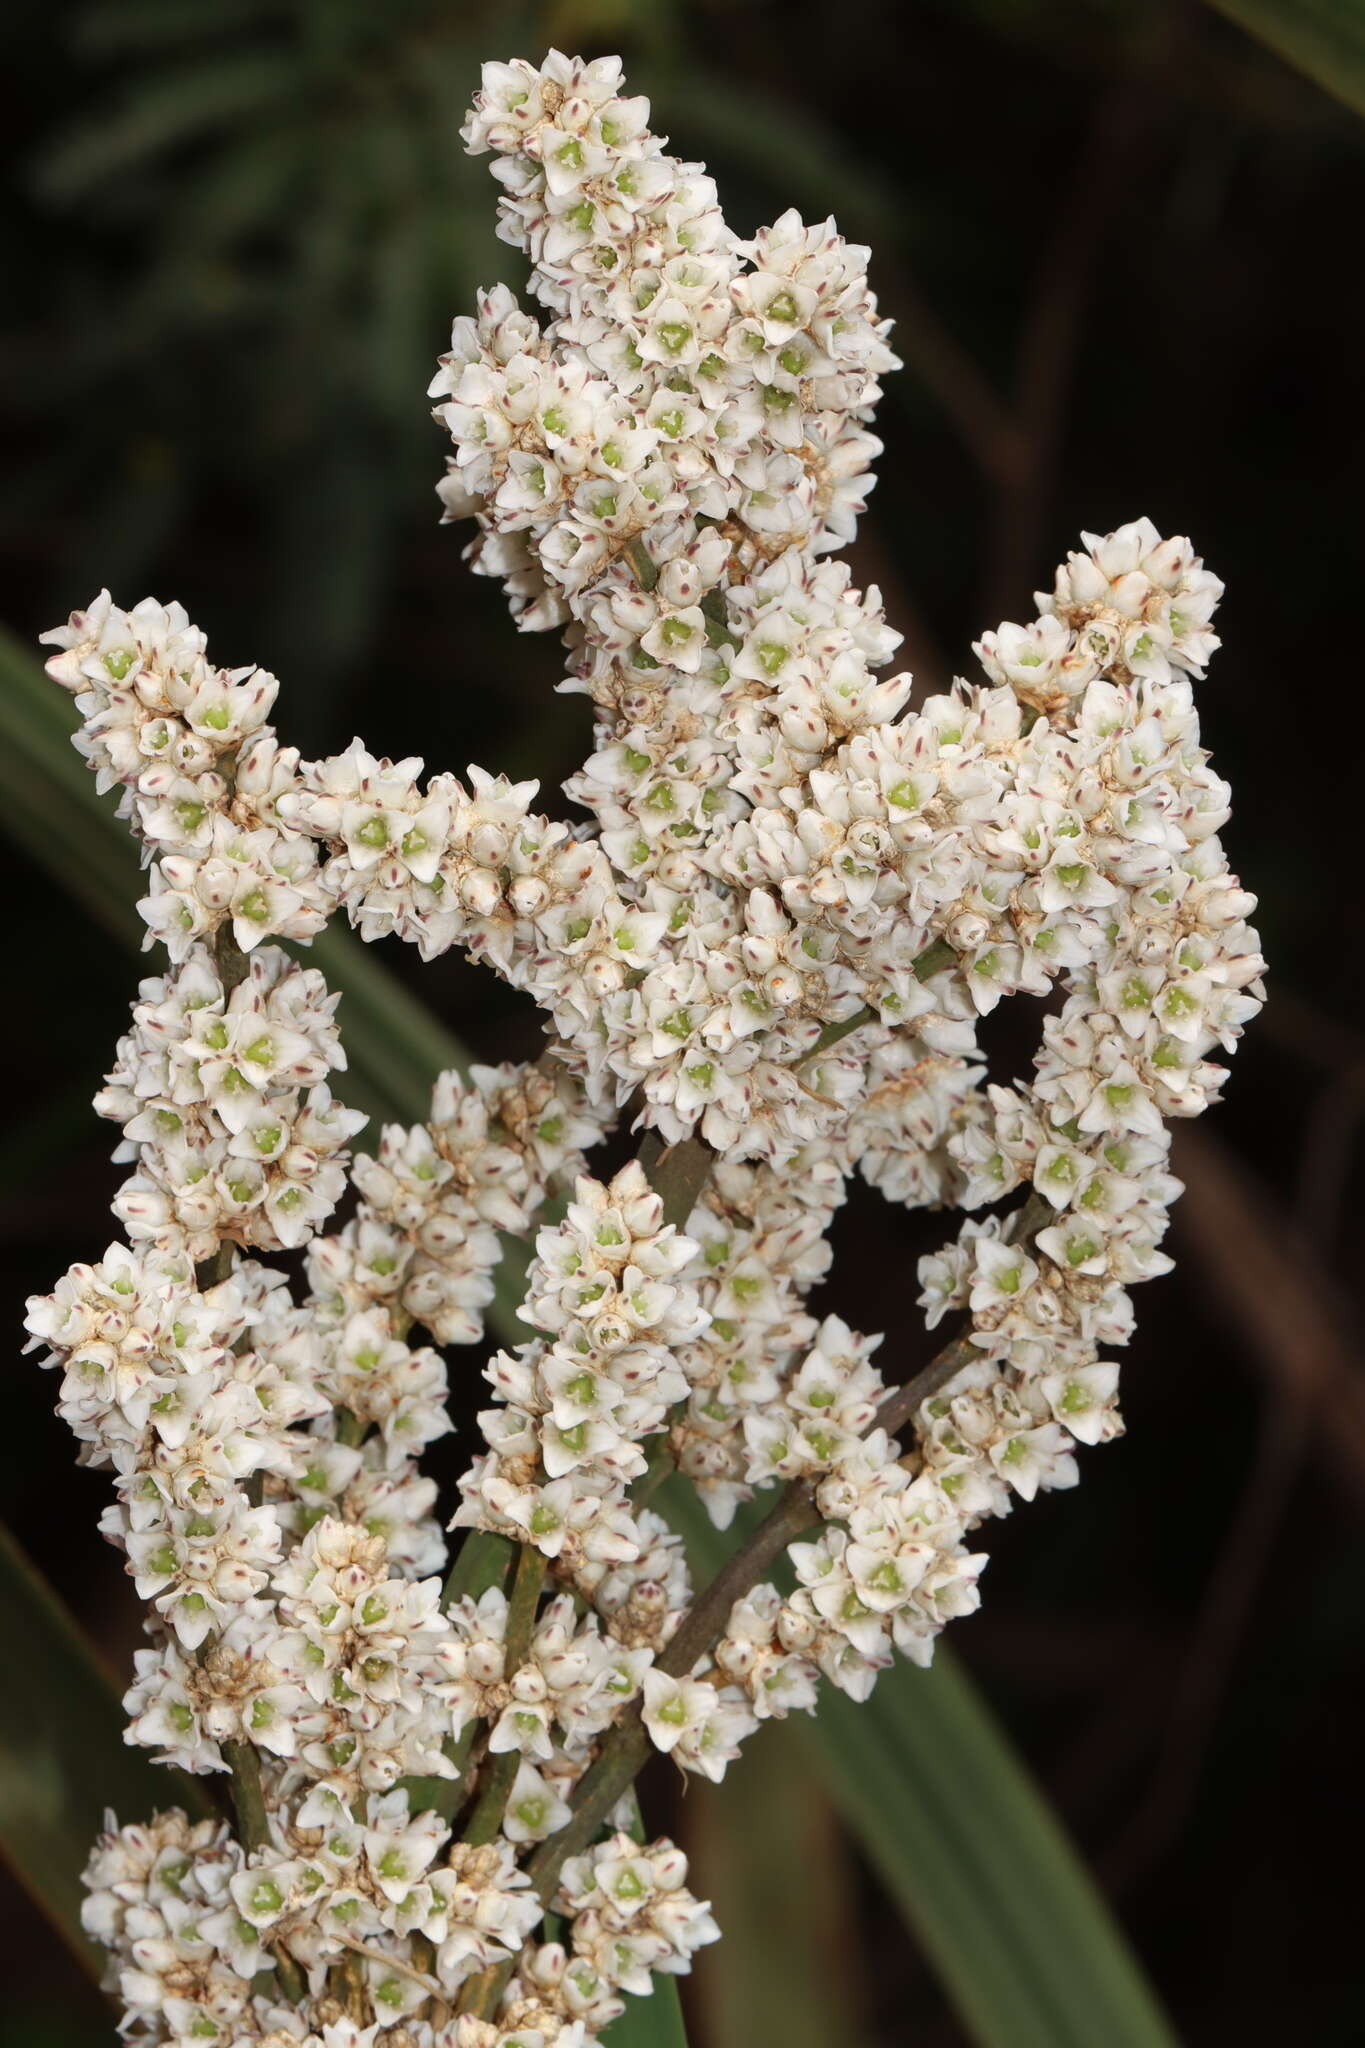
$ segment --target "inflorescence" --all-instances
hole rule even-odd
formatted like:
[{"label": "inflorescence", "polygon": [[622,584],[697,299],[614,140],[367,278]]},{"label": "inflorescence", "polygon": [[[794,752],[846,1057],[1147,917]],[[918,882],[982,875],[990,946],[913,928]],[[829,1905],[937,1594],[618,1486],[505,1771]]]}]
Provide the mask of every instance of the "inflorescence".
[{"label": "inflorescence", "polygon": [[[1252,910],[1219,845],[1230,792],[1207,764],[1193,702],[1222,588],[1190,548],[1139,520],[1072,553],[1028,625],[1004,624],[976,644],[983,676],[915,703],[878,600],[838,560],[871,488],[878,378],[896,366],[858,247],[790,212],[746,243],[728,231],[703,167],[669,157],[616,63],[488,64],[464,140],[494,160],[502,238],[529,258],[539,318],[498,285],[456,326],[431,390],[454,447],[440,492],[448,519],[473,519],[472,568],[500,579],[523,629],[563,628],[570,689],[593,702],[591,753],[565,787],[584,817],[571,827],[535,812],[536,785],[346,751],[308,762],[275,735],[272,675],[216,668],[180,606],[95,604],[46,637],[82,720],[75,742],[145,849],[147,930],[170,964],[143,984],[96,1108],[121,1128],[120,1240],[28,1308],[84,1461],[114,1475],[103,1523],[148,1606],[127,1737],[188,1772],[229,1774],[236,1824],[170,1812],[107,1832],[89,1864],[87,1914],[132,2040],[188,2048],[578,2048],[718,1931],[671,1842],[644,1840],[628,1782],[651,1747],[717,1780],[760,1720],[815,1708],[820,1678],[861,1700],[896,1652],[926,1664],[944,1622],[976,1608],[984,1521],[1076,1477],[1076,1446],[1113,1438],[1132,1284],[1168,1270],[1169,1120],[1203,1111],[1262,992]],[[429,959],[456,945],[532,996],[547,1018],[542,1060],[441,1076],[428,1120],[351,1156],[363,1120],[331,1092],[346,1063],[324,977],[292,956],[342,910],[365,940],[396,934]],[[856,1172],[893,1203],[972,1212],[920,1271],[926,1320],[965,1319],[922,1399],[884,1382],[873,1337],[805,1306],[831,1261],[825,1234]],[[503,1234],[535,1234],[521,1346],[499,1353],[453,1522],[487,1567],[441,1586],[447,1550],[420,1454],[447,1429],[445,1348],[480,1339]],[[721,1527],[756,1492],[798,1503],[782,1585],[738,1568],[708,1605],[652,1492],[676,1466]],[[1056,989],[1031,1076],[989,1083],[975,1028],[1004,996]],[[585,1156],[622,1118],[645,1135],[639,1157],[603,1183]],[[298,1283],[269,1258],[303,1248]]]}]

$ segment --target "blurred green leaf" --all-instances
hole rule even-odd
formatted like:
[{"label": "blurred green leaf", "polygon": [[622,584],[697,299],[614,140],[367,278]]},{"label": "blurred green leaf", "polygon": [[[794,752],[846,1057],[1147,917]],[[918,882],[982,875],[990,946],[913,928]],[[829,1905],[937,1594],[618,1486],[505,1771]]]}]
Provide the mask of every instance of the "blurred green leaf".
[{"label": "blurred green leaf", "polygon": [[741,1768],[727,1773],[722,1786],[689,1786],[685,1838],[690,1860],[689,1887],[710,1901],[725,1938],[705,1951],[697,1963],[697,1992],[707,2048],[752,2048],[756,2042],[777,2041],[785,2048],[862,2048],[867,2039],[859,1998],[865,1982],[856,1941],[856,1882],[848,1836],[822,1787],[812,1782],[795,1722],[771,1721],[745,1746]]},{"label": "blurred green leaf", "polygon": [[1210,0],[1210,4],[1356,112],[1365,114],[1365,7],[1360,0]]},{"label": "blurred green leaf", "polygon": [[687,2036],[677,1984],[673,1977],[656,1976],[653,1991],[645,1997],[628,1997],[625,2014],[604,2030],[600,2038],[607,2048],[687,2048]]},{"label": "blurred green leaf", "polygon": [[71,715],[29,651],[10,635],[0,630],[0,815],[10,836],[63,884],[107,932],[135,947],[141,944],[136,901],[143,893],[136,850],[125,828],[113,817],[113,804],[99,800],[93,778],[70,746]]},{"label": "blurred green leaf", "polygon": [[[1109,1910],[1047,1804],[949,1651],[940,1646],[928,1672],[899,1661],[881,1676],[870,1700],[860,1706],[826,1686],[817,1716],[795,1724],[807,1757],[903,1911],[974,2041],[992,2048],[1172,2048],[1175,2041]],[[692,1489],[670,1485],[665,1512],[685,1537],[694,1560],[709,1576],[733,1545],[712,1527]]]},{"label": "blurred green leaf", "polygon": [[120,1694],[67,1610],[7,1531],[0,1525],[0,1620],[6,1641],[14,1646],[0,1691],[0,1849],[22,1883],[71,1945],[84,1967],[98,1977],[103,1959],[80,1929],[81,1874],[107,1809],[126,1821],[178,1804],[196,1818],[213,1812],[203,1786],[180,1772],[154,1765],[147,1751],[126,1746]]},{"label": "blurred green leaf", "polygon": [[202,135],[207,128],[229,125],[245,114],[257,118],[265,108],[288,97],[298,84],[297,62],[283,49],[217,54],[211,61],[160,72],[110,106],[88,109],[84,121],[46,155],[38,170],[39,186],[50,199],[69,200],[88,193],[106,179],[167,148]]},{"label": "blurred green leaf", "polygon": [[91,7],[81,18],[74,38],[77,47],[88,55],[106,55],[120,51],[161,50],[173,44],[196,41],[279,14],[279,0],[198,0],[188,9],[182,0],[116,0],[116,4]]}]

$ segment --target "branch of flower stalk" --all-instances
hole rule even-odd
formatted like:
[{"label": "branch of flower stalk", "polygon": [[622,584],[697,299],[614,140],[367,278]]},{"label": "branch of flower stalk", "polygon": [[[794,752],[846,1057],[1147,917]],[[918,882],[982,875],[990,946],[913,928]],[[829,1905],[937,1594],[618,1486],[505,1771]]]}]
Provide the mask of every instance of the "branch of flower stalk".
[{"label": "branch of flower stalk", "polygon": [[[670,1147],[663,1146],[654,1132],[646,1132],[640,1148],[640,1161],[655,1191],[661,1196],[665,1221],[682,1229],[710,1175],[715,1155],[702,1139],[692,1138]],[[489,1587],[505,1580],[509,1569],[515,1570],[512,1598],[526,1557],[541,1555],[531,1546],[513,1545],[510,1539],[475,1530],[461,1543],[446,1579],[442,1601],[445,1609],[462,1596],[477,1598]],[[453,1781],[422,1781],[420,1799],[450,1820],[456,1808],[456,1788]],[[444,1753],[461,1768],[467,1762],[476,1729],[472,1723],[458,1743],[447,1742]],[[472,1813],[477,1814],[483,1801],[482,1791]],[[517,1668],[509,1656],[506,1669]]]},{"label": "branch of flower stalk", "polygon": [[650,555],[641,536],[637,535],[627,542],[623,551],[630,563],[640,587],[647,592],[653,590],[658,583],[659,570]]},{"label": "branch of flower stalk", "polygon": [[[453,1603],[467,1596],[476,1602],[492,1586],[507,1586],[522,1551],[509,1538],[483,1531],[471,1532],[457,1551],[442,1594],[442,1609],[447,1612]],[[399,1781],[408,1790],[410,1811],[433,1810],[449,1825],[464,1802],[468,1787],[464,1782],[481,1723],[471,1719],[458,1738],[446,1738],[442,1752],[455,1768],[455,1777],[410,1777]]]},{"label": "branch of flower stalk", "polygon": [[[640,1161],[654,1190],[662,1199],[664,1220],[682,1229],[709,1178],[716,1155],[704,1141],[694,1137],[672,1146],[662,1146],[654,1132],[648,1132],[640,1148]],[[534,1620],[536,1600],[547,1569],[547,1559],[531,1545],[518,1548],[516,1571],[509,1603],[504,1669],[510,1673],[525,1659]],[[512,1750],[487,1765],[487,1783],[481,1791],[462,1837],[473,1846],[491,1840],[498,1830],[519,1761],[519,1754]],[[495,2012],[512,1967],[510,1962],[481,1971],[463,1986],[457,2009],[461,2015],[487,2019]],[[520,1587],[530,1585],[534,1576],[534,1590],[529,1597],[523,1641],[513,1613]],[[638,1772],[650,1745],[644,1737],[644,1748],[629,1777]],[[467,1540],[460,1553],[462,1559],[472,1547]],[[451,1579],[461,1568],[458,1558]]]},{"label": "branch of flower stalk", "polygon": [[[758,1584],[789,1544],[821,1520],[812,1480],[792,1480],[749,1540],[729,1560],[691,1607],[658,1661],[657,1668],[668,1676],[685,1677],[721,1640],[734,1605]],[[543,1900],[552,1896],[563,1862],[589,1844],[652,1751],[638,1706],[630,1710],[606,1737],[600,1754],[575,1789],[572,1818],[562,1831],[539,1847],[525,1867]],[[892,1390],[879,1406],[872,1425],[891,1434],[980,1354],[967,1332],[952,1340],[906,1385]],[[1009,1241],[1026,1243],[1052,1213],[1051,1205],[1035,1194],[1010,1218]]]},{"label": "branch of flower stalk", "polygon": [[[797,1064],[799,1071],[830,1047],[869,1023],[880,1021],[880,1013],[872,1006],[864,1005],[847,1018],[824,1026],[811,1049]],[[948,940],[941,937],[934,940],[914,960],[912,971],[922,984],[951,964],[957,959],[957,951]]]},{"label": "branch of flower stalk", "polygon": [[[271,1837],[262,1788],[259,1757],[252,1743],[241,1739],[222,1742],[222,1754],[230,1775],[230,1789],[239,1838],[247,1855],[267,1844]],[[226,997],[245,981],[250,971],[250,960],[235,939],[230,918],[225,918],[215,932],[212,950],[216,969]],[[195,1266],[195,1283],[201,1292],[225,1281],[234,1269],[233,1244],[224,1238],[210,1256]],[[306,1980],[297,1962],[283,1949],[276,1951],[275,1965],[281,1989],[290,2002],[297,2003],[306,1995]]]},{"label": "branch of flower stalk", "polygon": [[[508,1607],[504,1654],[504,1673],[510,1677],[525,1662],[529,1651],[539,1597],[549,1562],[540,1550],[528,1543],[520,1547]],[[521,1752],[514,1747],[486,1762],[483,1785],[462,1836],[464,1843],[476,1847],[490,1843],[499,1832],[508,1799],[521,1761]],[[456,2008],[457,2012],[486,2018],[494,2011],[510,1970],[510,1963],[481,1971],[463,1986]]]},{"label": "branch of flower stalk", "polygon": [[[747,1544],[731,1557],[689,1611],[656,1666],[669,1676],[685,1677],[722,1637],[733,1607],[759,1582],[788,1545],[821,1520],[810,1480],[791,1481]],[[565,1861],[590,1845],[653,1752],[638,1704],[627,1711],[607,1735],[599,1755],[575,1788],[572,1817],[563,1829],[537,1848],[524,1867],[542,1901],[552,1900]],[[939,1390],[976,1352],[965,1337],[958,1337],[905,1386],[887,1396],[873,1424],[890,1428]],[[462,2015],[489,2019],[496,2010],[513,1966],[510,1960],[467,1981],[457,2008]],[[659,1461],[656,1485],[671,1467],[667,1453]]]},{"label": "branch of flower stalk", "polygon": [[638,1155],[639,1162],[652,1188],[662,1201],[664,1222],[682,1231],[709,1181],[717,1155],[705,1140],[694,1136],[673,1145],[665,1145],[654,1130],[646,1132],[641,1142]]},{"label": "branch of flower stalk", "polygon": [[[270,1827],[262,1789],[259,1757],[253,1745],[246,1740],[226,1740],[221,1744],[222,1754],[230,1772],[231,1792],[239,1839],[247,1856],[270,1842]],[[298,2003],[305,1995],[307,1987],[305,1976],[294,1958],[281,1948],[275,1952],[275,1966],[281,1989],[291,2002]]]},{"label": "branch of flower stalk", "polygon": [[[668,1675],[685,1676],[723,1633],[731,1610],[789,1543],[820,1519],[809,1482],[792,1482],[745,1549],[736,1554],[692,1608],[658,1664]],[[562,1832],[539,1846],[525,1866],[543,1900],[552,1897],[564,1861],[591,1841],[647,1760],[652,1748],[637,1707],[618,1722],[576,1790],[573,1817]],[[670,1146],[649,1130],[641,1142],[638,1159],[655,1192],[662,1198],[664,1221],[683,1229],[711,1176],[718,1155],[704,1139],[694,1136]],[[972,1356],[963,1339],[947,1347],[915,1381],[887,1401],[910,1399],[906,1413],[943,1384]],[[464,2015],[488,2019],[495,2011],[513,1965],[508,1963],[483,1971],[463,1988],[458,2009]],[[666,1432],[661,1435],[631,1499],[637,1508],[648,1500],[674,1466]],[[922,982],[952,963],[957,950],[939,937],[916,958],[913,971]],[[878,1018],[876,1010],[865,1008],[821,1031],[812,1055]],[[652,588],[658,574],[638,539],[626,548],[643,588]],[[496,1806],[499,1820],[507,1799],[505,1790]],[[465,1840],[492,1838],[474,1835],[472,1819]]]},{"label": "branch of flower stalk", "polygon": [[[509,1678],[521,1668],[529,1653],[539,1598],[549,1563],[544,1553],[529,1543],[520,1548],[509,1598],[504,1643],[504,1672]],[[520,1752],[514,1748],[490,1758],[484,1774],[484,1781],[463,1833],[464,1842],[478,1847],[491,1841],[499,1831],[508,1796],[521,1761]]]}]

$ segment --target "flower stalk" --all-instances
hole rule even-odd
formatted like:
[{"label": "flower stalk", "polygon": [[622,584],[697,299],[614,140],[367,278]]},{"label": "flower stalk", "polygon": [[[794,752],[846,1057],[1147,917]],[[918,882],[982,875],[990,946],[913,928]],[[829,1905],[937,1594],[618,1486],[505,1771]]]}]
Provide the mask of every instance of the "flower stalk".
[{"label": "flower stalk", "polygon": [[[613,59],[487,65],[464,140],[497,159],[502,237],[525,252],[544,321],[496,286],[455,329],[431,390],[453,450],[440,498],[525,629],[565,629],[569,687],[593,707],[572,828],[532,808],[537,786],[470,767],[466,779],[350,747],[306,761],[271,726],[275,677],[216,665],[179,605],[95,603],[46,638],[82,721],[76,742],[146,847],[150,888],[139,908],[166,968],[143,983],[96,1108],[122,1130],[121,1241],[29,1303],[28,1328],[60,1378],[59,1409],[115,1493],[100,1527],[123,1547],[148,1626],[127,1700],[130,1739],[187,1770],[227,1774],[237,1826],[168,1812],[103,1836],[90,1862],[88,1912],[131,2038],[155,2048],[206,2041],[405,2048],[589,2048],[661,1969],[678,1973],[719,1931],[671,1842],[645,1839],[625,1795],[652,1754],[718,1781],[763,1719],[816,1710],[824,1685],[863,1700],[894,1655],[927,1663],[946,1624],[975,1610],[991,1519],[1078,1476],[1078,1450],[1118,1434],[1117,1375],[1135,1284],[1166,1270],[1170,1119],[1202,1112],[1262,995],[1260,946],[1218,838],[1230,798],[1202,746],[1194,701],[1221,587],[1189,545],[1138,520],[1069,554],[1032,619],[983,634],[977,676],[912,708],[911,677],[885,674],[898,637],[839,561],[870,489],[880,378],[896,366],[860,248],[790,213],[741,242],[700,168],[670,158]],[[295,957],[334,915],[435,957],[456,946],[538,1004],[545,1057],[439,1076],[428,1116],[354,1157],[335,996]],[[956,1234],[917,1268],[927,1328],[953,1316],[959,1333],[902,1387],[877,1369],[878,1338],[808,1304],[831,1267],[830,1228],[855,1176],[896,1206],[965,1213]],[[422,1453],[448,1431],[446,1353],[479,1341],[505,1234],[534,1239],[519,1346],[495,1353],[447,1547]],[[741,1502],[772,1492],[768,1515],[700,1591],[660,1503],[669,1473],[725,1528]],[[1025,1076],[993,1078],[976,1029],[1000,1002],[1060,989]],[[607,1179],[588,1166],[626,1107],[638,1155]]]}]

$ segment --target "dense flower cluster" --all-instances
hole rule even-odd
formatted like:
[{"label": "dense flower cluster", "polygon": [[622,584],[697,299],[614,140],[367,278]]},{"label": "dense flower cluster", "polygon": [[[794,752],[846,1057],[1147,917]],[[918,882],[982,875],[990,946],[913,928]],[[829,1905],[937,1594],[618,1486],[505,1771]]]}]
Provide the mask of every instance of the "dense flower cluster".
[{"label": "dense flower cluster", "polygon": [[662,1204],[635,1161],[606,1186],[582,1177],[563,1224],[540,1232],[523,1314],[543,1335],[514,1356],[498,1353],[487,1374],[505,1404],[480,1416],[488,1451],[467,1472],[457,1523],[488,1526],[530,1542],[573,1574],[580,1562],[622,1566],[637,1560],[646,1546],[630,1511],[625,1486],[647,1469],[639,1439],[662,1429],[670,1410],[687,1396],[688,1382],[672,1355],[707,1324],[694,1284],[679,1278],[698,1250],[693,1241],[662,1221]]},{"label": "dense flower cluster", "polygon": [[[634,1740],[716,1780],[761,1720],[814,1708],[821,1678],[862,1699],[896,1651],[925,1663],[945,1622],[977,1605],[982,1522],[1076,1476],[1076,1448],[1118,1433],[1116,1349],[1131,1333],[1130,1286],[1166,1269],[1170,1119],[1205,1109],[1262,991],[1252,911],[1220,848],[1229,795],[1202,748],[1191,688],[1213,650],[1218,580],[1146,520],[1081,541],[1027,625],[1004,623],[977,644],[983,677],[914,702],[878,598],[836,561],[870,489],[878,379],[894,365],[860,249],[790,213],[745,243],[727,229],[705,170],[668,156],[613,60],[489,64],[464,139],[495,159],[502,238],[527,255],[543,322],[499,285],[457,322],[431,391],[454,448],[440,498],[525,629],[564,628],[571,689],[592,702],[587,758],[565,786],[578,824],[535,813],[537,785],[346,750],[305,761],[267,723],[278,685],[258,669],[217,670],[179,606],[95,604],[46,637],[82,720],[76,743],[145,846],[144,921],[171,964],[143,986],[96,1107],[122,1129],[121,1241],[28,1307],[84,1463],[112,1470],[118,1494],[101,1522],[149,1606],[127,1737],[193,1773],[230,1780],[237,1819],[111,1825],[90,1862],[88,1914],[133,2039],[178,2048],[580,2048],[718,1932],[672,1843],[645,1843],[631,1802],[585,1804],[593,1772]],[[540,1062],[442,1074],[427,1117],[349,1156],[364,1120],[331,1096],[345,1062],[325,981],[274,941],[306,943],[340,910],[366,940],[396,933],[428,958],[459,945],[539,1004],[549,1040]],[[829,1228],[855,1173],[897,1204],[978,1212],[919,1271],[928,1326],[955,1311],[965,1337],[903,1395],[878,1370],[880,1340],[806,1304],[830,1267]],[[479,1340],[505,1236],[534,1239],[518,1348],[498,1352],[452,1523],[468,1534],[451,1582],[422,1451],[447,1430],[445,1347]],[[676,1467],[720,1527],[765,1488],[801,1504],[785,1591],[754,1568],[710,1613],[652,1490]],[[1030,1077],[989,1082],[975,1027],[1005,996],[1054,991]],[[639,1158],[596,1180],[584,1155],[623,1119],[645,1135]],[[254,1256],[303,1250],[301,1280]]]}]

